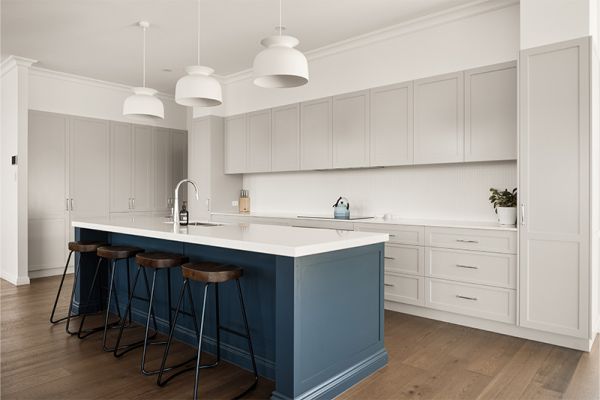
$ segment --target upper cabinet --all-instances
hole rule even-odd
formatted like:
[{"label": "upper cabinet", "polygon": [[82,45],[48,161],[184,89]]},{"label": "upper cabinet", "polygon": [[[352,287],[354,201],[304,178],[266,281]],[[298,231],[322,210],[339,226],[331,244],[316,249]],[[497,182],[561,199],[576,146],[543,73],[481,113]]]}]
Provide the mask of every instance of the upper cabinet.
[{"label": "upper cabinet", "polygon": [[328,169],[332,167],[332,98],[325,98],[301,103],[300,116],[300,133],[301,153],[300,151],[301,163],[300,168],[303,170]]},{"label": "upper cabinet", "polygon": [[272,111],[272,133],[271,148],[271,171],[292,171],[299,170],[300,166],[300,117],[299,104],[292,104],[292,105],[275,108]]},{"label": "upper cabinet", "polygon": [[395,166],[423,164],[516,160],[517,150],[517,81],[516,62],[510,62],[355,92],[229,117],[225,123],[225,170],[226,174]]},{"label": "upper cabinet", "polygon": [[333,97],[333,114],[332,121],[333,143],[333,168],[345,168],[364,167],[369,165],[369,91],[367,90]]},{"label": "upper cabinet", "polygon": [[502,64],[465,71],[465,161],[480,161],[516,159],[517,153],[517,77],[516,62]]},{"label": "upper cabinet", "polygon": [[247,167],[246,172],[267,172],[271,170],[271,109],[249,113],[247,117]]},{"label": "upper cabinet", "polygon": [[153,156],[154,160],[155,184],[154,192],[155,196],[154,201],[156,211],[169,210],[172,206],[174,184],[173,186],[172,167],[173,160],[171,134],[169,129],[161,128],[153,128],[153,137],[154,149]]},{"label": "upper cabinet", "polygon": [[133,144],[132,191],[131,209],[137,211],[152,211],[154,207],[153,197],[155,176],[153,168],[153,147],[152,128],[145,126],[141,126],[133,125]]},{"label": "upper cabinet", "polygon": [[405,165],[413,163],[413,86],[412,81],[370,90],[370,166],[384,166]]},{"label": "upper cabinet", "polygon": [[225,173],[242,173],[247,172],[247,139],[246,135],[247,125],[246,114],[243,114],[225,118],[225,141],[224,145],[225,157]]},{"label": "upper cabinet", "polygon": [[132,131],[132,124],[117,122],[110,122],[110,212],[126,212],[130,210],[132,205],[132,155],[133,144]]},{"label": "upper cabinet", "polygon": [[463,162],[464,126],[463,128],[464,110],[463,72],[459,72],[414,81],[414,164]]}]

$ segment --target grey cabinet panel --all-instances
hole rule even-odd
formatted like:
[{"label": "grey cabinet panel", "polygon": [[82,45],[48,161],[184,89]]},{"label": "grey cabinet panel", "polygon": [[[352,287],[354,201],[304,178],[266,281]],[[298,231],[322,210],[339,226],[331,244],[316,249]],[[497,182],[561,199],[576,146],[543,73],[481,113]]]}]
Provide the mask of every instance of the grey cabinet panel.
[{"label": "grey cabinet panel", "polygon": [[246,114],[225,118],[225,173],[231,174],[238,173],[242,173],[246,172],[247,166],[247,125]]},{"label": "grey cabinet panel", "polygon": [[269,109],[248,114],[247,119],[247,148],[248,154],[246,172],[269,172],[271,169],[271,110]]},{"label": "grey cabinet panel", "polygon": [[132,209],[136,211],[152,211],[154,208],[154,198],[155,176],[153,161],[153,145],[152,128],[144,126],[133,126],[133,164],[132,205]]},{"label": "grey cabinet panel", "polygon": [[[175,185],[183,179],[187,178],[187,144],[188,136],[187,132],[183,131],[172,130],[172,141],[173,145],[172,152],[172,158],[173,164],[172,171],[173,175],[172,184],[174,190]],[[183,185],[180,189],[180,199],[187,199],[188,185]],[[174,197],[174,193],[170,195]],[[173,202],[174,198],[170,201]]]},{"label": "grey cabinet panel", "polygon": [[333,97],[333,112],[332,121],[333,143],[333,168],[340,168],[364,167],[369,165],[369,90],[357,92]]},{"label": "grey cabinet panel", "polygon": [[332,122],[331,118],[332,108],[332,98],[325,98],[312,101],[301,103],[301,117],[300,134],[301,152],[301,170],[328,169],[332,167]]},{"label": "grey cabinet panel", "polygon": [[131,124],[115,122],[110,122],[110,212],[126,212],[130,210],[132,204],[131,200],[132,194],[131,188],[132,182],[132,151],[133,147],[132,128]]},{"label": "grey cabinet panel", "polygon": [[371,101],[370,106],[370,166],[387,166],[413,164],[413,86],[412,82],[398,84],[379,88],[371,89],[370,97]]},{"label": "grey cabinet panel", "polygon": [[465,71],[465,161],[511,160],[517,158],[517,79],[516,62],[512,62]]},{"label": "grey cabinet panel", "polygon": [[414,81],[414,164],[457,162],[463,161],[464,155],[464,101],[463,72],[459,72]]},{"label": "grey cabinet panel", "polygon": [[154,207],[156,211],[168,211],[171,206],[171,202],[173,187],[172,180],[172,145],[171,134],[169,130],[164,128],[153,128],[153,159],[155,176],[154,201]]},{"label": "grey cabinet panel", "polygon": [[293,105],[285,106],[272,109],[272,145],[271,149],[272,167],[272,171],[294,171],[299,170],[300,166],[300,107],[298,103]]}]

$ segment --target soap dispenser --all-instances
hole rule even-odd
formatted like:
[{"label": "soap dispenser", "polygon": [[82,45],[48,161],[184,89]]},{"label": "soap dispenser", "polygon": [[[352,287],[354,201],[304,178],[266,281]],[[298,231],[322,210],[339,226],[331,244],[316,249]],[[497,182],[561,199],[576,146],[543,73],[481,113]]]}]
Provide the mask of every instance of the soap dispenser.
[{"label": "soap dispenser", "polygon": [[187,226],[189,222],[189,213],[187,209],[187,202],[183,201],[182,207],[180,211],[179,216],[180,225],[183,226]]}]

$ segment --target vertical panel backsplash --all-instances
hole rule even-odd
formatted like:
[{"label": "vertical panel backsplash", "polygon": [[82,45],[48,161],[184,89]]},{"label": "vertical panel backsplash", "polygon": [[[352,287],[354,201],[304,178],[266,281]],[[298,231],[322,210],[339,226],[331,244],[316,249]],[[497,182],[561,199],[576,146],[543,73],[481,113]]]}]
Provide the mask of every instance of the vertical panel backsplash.
[{"label": "vertical panel backsplash", "polygon": [[332,213],[331,206],[340,195],[349,198],[352,212],[356,214],[379,215],[390,213],[406,218],[413,218],[490,221],[496,218],[488,199],[488,188],[495,187],[503,189],[516,187],[517,173],[515,161],[430,165],[347,170],[260,174],[244,175],[244,188],[249,189],[252,199],[252,212],[294,212],[324,214]]}]

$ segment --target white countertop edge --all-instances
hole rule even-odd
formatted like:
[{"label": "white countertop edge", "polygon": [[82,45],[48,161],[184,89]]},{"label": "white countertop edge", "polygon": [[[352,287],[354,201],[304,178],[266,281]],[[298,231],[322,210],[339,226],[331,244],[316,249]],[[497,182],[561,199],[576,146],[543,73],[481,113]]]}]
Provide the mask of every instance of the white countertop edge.
[{"label": "white countertop edge", "polygon": [[311,245],[305,245],[296,247],[273,244],[245,241],[221,238],[214,238],[209,236],[193,235],[124,226],[108,225],[99,223],[79,221],[72,221],[73,227],[133,235],[166,240],[224,248],[290,257],[294,258],[318,254],[387,242],[389,239],[389,234],[374,234],[368,237],[346,239],[343,241],[322,243]]},{"label": "white countertop edge", "polygon": [[484,221],[458,221],[442,220],[412,219],[401,218],[388,220],[378,217],[367,219],[353,219],[355,220],[312,217],[311,218],[301,217],[297,216],[311,213],[285,214],[277,214],[259,213],[219,212],[215,211],[210,213],[211,215],[232,216],[237,217],[285,219],[308,221],[314,220],[317,221],[324,221],[336,223],[370,224],[381,225],[423,226],[452,228],[463,229],[480,229],[484,230],[517,231],[516,225],[502,225]]}]

